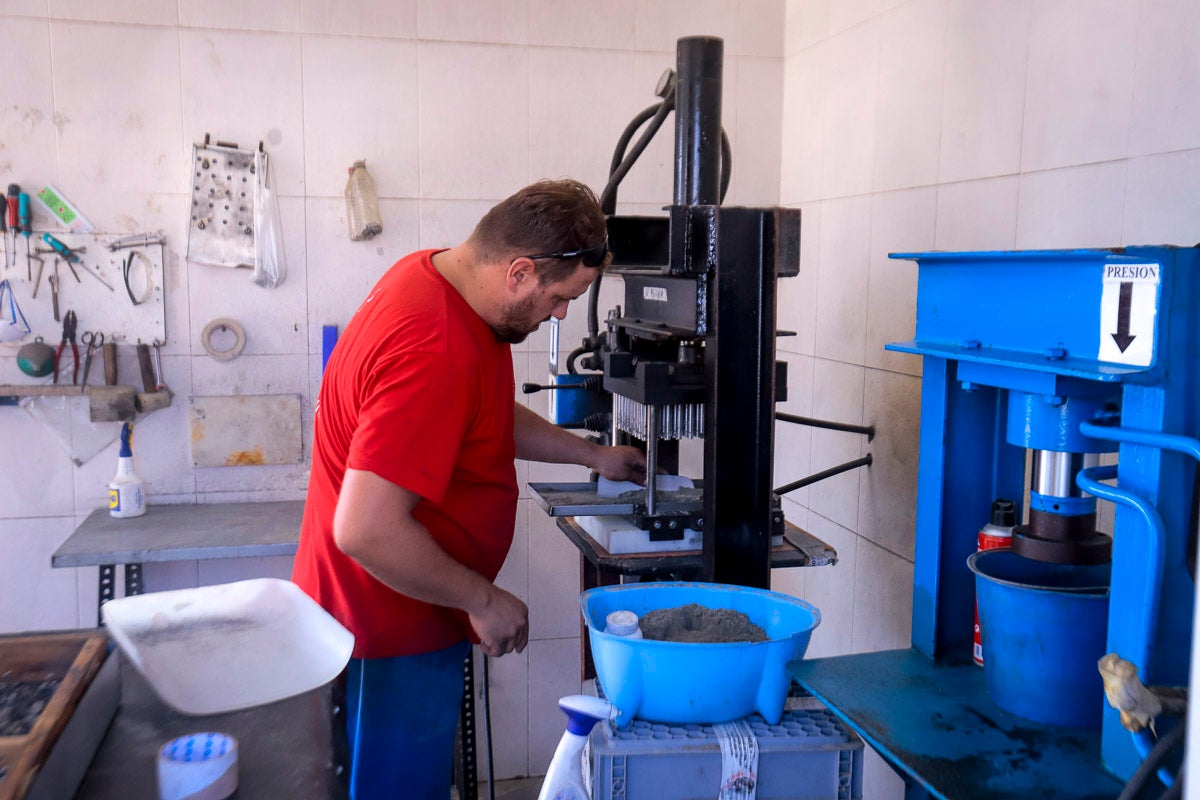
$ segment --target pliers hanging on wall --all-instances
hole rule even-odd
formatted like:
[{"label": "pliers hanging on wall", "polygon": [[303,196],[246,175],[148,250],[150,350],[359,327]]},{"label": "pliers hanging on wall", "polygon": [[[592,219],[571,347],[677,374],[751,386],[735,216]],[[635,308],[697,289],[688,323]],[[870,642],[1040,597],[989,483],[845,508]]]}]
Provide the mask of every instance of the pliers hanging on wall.
[{"label": "pliers hanging on wall", "polygon": [[79,350],[76,340],[77,317],[73,310],[69,310],[64,317],[62,338],[56,350],[54,365],[54,384],[58,383],[61,358],[65,345],[69,342],[71,346],[73,357],[73,364],[72,385],[76,384],[78,380],[79,360]]}]

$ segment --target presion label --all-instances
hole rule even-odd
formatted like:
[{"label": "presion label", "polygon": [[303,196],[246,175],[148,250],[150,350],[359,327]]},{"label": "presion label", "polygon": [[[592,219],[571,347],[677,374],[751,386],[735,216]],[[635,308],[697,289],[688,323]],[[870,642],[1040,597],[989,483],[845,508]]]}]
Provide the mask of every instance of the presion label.
[{"label": "presion label", "polygon": [[1100,341],[1098,359],[1102,361],[1139,366],[1148,366],[1153,362],[1161,267],[1158,263],[1141,264],[1105,264],[1104,269],[1100,316]]}]

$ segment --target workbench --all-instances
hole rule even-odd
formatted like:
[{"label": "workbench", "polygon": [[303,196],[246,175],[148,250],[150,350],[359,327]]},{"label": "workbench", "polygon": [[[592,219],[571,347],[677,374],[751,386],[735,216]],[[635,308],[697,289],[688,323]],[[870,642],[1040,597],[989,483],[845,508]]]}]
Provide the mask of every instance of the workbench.
[{"label": "workbench", "polygon": [[121,665],[121,701],[112,723],[86,773],[76,796],[82,800],[120,800],[157,797],[156,764],[158,750],[173,738],[195,732],[214,731],[232,735],[238,742],[239,797],[299,800],[340,800],[348,796],[344,785],[334,771],[331,689],[330,685],[289,699],[250,709],[211,716],[193,717],[175,712],[156,696],[143,677],[126,662]]},{"label": "workbench", "polygon": [[115,597],[115,566],[125,566],[125,595],[134,595],[143,592],[142,567],[144,563],[288,555],[294,555],[298,544],[304,501],[273,502],[173,505],[148,505],[145,516],[129,518],[113,518],[105,507],[94,510],[53,554],[51,560],[52,567],[99,566],[99,605]]}]

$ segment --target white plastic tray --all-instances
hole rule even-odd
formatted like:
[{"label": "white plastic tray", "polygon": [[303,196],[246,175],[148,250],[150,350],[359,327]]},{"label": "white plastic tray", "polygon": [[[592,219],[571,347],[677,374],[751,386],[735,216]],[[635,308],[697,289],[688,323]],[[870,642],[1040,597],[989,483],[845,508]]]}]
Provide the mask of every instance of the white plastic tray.
[{"label": "white plastic tray", "polygon": [[138,595],[109,601],[102,606],[103,618],[113,638],[165,702],[185,714],[198,715],[221,713],[269,703],[315,689],[336,677],[349,660],[355,637],[292,582],[278,579],[257,579],[213,586]]}]

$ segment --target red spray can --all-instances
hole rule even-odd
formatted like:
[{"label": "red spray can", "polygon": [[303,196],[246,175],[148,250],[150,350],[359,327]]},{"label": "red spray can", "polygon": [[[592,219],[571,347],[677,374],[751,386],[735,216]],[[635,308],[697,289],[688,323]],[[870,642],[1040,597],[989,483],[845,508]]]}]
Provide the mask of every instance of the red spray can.
[{"label": "red spray can", "polygon": [[[1015,505],[1013,501],[1005,499],[997,499],[992,503],[989,523],[982,527],[978,534],[977,551],[1011,547],[1013,529],[1015,525]],[[973,659],[975,663],[982,666],[984,662],[979,622],[978,607],[976,602],[974,626]]]}]

